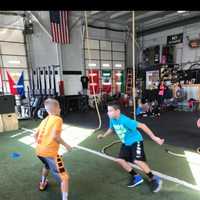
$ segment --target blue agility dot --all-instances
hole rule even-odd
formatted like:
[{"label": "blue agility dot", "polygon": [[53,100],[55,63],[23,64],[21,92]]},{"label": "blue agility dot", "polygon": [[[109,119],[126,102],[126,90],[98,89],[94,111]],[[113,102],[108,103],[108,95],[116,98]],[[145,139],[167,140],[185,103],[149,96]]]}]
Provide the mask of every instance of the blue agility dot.
[{"label": "blue agility dot", "polygon": [[13,159],[17,159],[22,156],[21,155],[21,154],[17,152],[14,152],[10,154],[10,157]]}]

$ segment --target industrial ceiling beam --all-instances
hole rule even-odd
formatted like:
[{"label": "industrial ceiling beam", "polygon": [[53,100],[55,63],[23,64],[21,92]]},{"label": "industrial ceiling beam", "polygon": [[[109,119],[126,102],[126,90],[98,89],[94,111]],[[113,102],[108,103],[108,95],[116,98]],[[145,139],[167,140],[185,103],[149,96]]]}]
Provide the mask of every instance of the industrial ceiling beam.
[{"label": "industrial ceiling beam", "polygon": [[135,19],[136,20],[140,20],[148,17],[148,18],[153,16],[157,16],[159,13],[159,15],[164,13],[167,11],[152,11],[145,13],[146,14],[136,16]]},{"label": "industrial ceiling beam", "polygon": [[88,14],[93,15],[95,15],[101,12],[102,11],[92,11]]},{"label": "industrial ceiling beam", "polygon": [[155,18],[153,19],[142,23],[143,27],[147,27],[147,29],[149,25],[150,26],[154,25],[158,26],[163,23],[167,23],[171,21],[174,21],[174,18],[176,22],[181,17],[182,17],[181,15],[176,12],[174,12],[174,13],[163,16],[165,17]]},{"label": "industrial ceiling beam", "polygon": [[158,32],[174,28],[187,25],[195,23],[200,22],[200,15],[196,16],[195,16],[191,18],[185,19],[170,23],[162,25],[158,27],[151,28],[143,31],[138,31],[137,34],[138,37],[147,35]]},{"label": "industrial ceiling beam", "polygon": [[129,11],[120,11],[122,12],[118,12],[110,16],[110,19],[116,19],[114,18],[120,17],[127,14],[132,13]]},{"label": "industrial ceiling beam", "polygon": [[0,14],[5,15],[11,15],[24,17],[25,16],[24,12],[22,13],[23,12],[11,11],[0,11]]},{"label": "industrial ceiling beam", "polygon": [[[95,18],[95,17],[91,19],[89,18],[88,20],[90,24],[92,24],[96,21],[99,22],[107,22],[109,24],[114,24],[122,26],[127,26],[123,23],[117,22],[107,21],[109,20],[104,20],[101,18],[102,19],[98,18]],[[83,15],[79,14],[75,14],[73,13],[72,17],[81,17],[82,16],[83,18]]]},{"label": "industrial ceiling beam", "polygon": [[26,13],[30,15],[33,20],[38,23],[38,24],[42,29],[48,36],[51,40],[52,37],[50,33],[44,25],[42,24],[40,19],[38,19],[38,16],[34,15],[36,14],[32,12],[34,11],[26,11]]},{"label": "industrial ceiling beam", "polygon": [[[146,13],[145,14],[139,15],[135,17],[135,21],[138,21],[139,22],[151,20],[153,18],[158,17],[162,17],[170,14],[175,12],[177,11],[150,11]],[[131,22],[132,20],[132,18],[129,18],[127,22]]]}]

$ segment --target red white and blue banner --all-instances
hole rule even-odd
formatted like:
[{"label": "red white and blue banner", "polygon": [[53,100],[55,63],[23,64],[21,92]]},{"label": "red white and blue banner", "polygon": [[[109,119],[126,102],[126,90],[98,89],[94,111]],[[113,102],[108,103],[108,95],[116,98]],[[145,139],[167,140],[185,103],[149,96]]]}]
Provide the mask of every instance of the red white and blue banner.
[{"label": "red white and blue banner", "polygon": [[18,82],[17,80],[17,85],[15,82],[12,77],[8,71],[6,71],[8,79],[9,84],[10,92],[12,95],[16,95],[25,96],[24,77],[24,72],[21,73],[21,77],[20,75]]}]

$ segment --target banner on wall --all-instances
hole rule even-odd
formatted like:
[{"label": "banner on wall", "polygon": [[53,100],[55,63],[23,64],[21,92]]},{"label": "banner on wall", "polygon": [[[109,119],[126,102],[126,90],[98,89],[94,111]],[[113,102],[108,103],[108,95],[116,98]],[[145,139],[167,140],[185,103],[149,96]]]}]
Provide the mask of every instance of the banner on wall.
[{"label": "banner on wall", "polygon": [[183,33],[178,34],[172,35],[167,36],[167,43],[168,45],[172,45],[180,43],[184,42],[183,41]]},{"label": "banner on wall", "polygon": [[125,74],[124,76],[124,71],[121,71],[121,75],[120,79],[121,83],[121,93],[125,93],[125,85],[124,78]]},{"label": "banner on wall", "polygon": [[112,75],[111,70],[102,70],[102,92],[104,92],[108,94],[111,93],[112,89]]},{"label": "banner on wall", "polygon": [[114,85],[115,91],[114,90],[115,95],[117,93],[124,93],[124,72],[121,70],[114,70]]},{"label": "banner on wall", "polygon": [[[99,88],[99,70],[95,69],[90,69],[92,70],[88,70],[89,83],[89,87],[90,95],[91,95],[95,94],[93,92],[93,88],[94,86],[95,93],[98,94],[99,94],[100,91],[99,90],[100,86]],[[92,80],[92,76],[93,78],[93,83]]]},{"label": "banner on wall", "polygon": [[25,96],[25,92],[24,87],[25,89],[24,82],[24,72],[22,72],[20,77],[18,81],[16,86],[17,90],[17,93],[21,96]]},{"label": "banner on wall", "polygon": [[25,96],[24,83],[24,72],[22,72],[18,80],[17,84],[16,85],[15,81],[8,71],[6,70],[7,75],[9,84],[10,92],[12,95],[16,95]]}]

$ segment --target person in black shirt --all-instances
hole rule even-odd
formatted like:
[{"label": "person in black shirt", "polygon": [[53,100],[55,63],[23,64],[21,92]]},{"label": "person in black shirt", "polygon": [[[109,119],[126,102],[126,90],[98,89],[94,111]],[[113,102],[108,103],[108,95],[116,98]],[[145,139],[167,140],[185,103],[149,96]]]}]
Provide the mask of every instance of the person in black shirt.
[{"label": "person in black shirt", "polygon": [[87,93],[89,78],[86,76],[81,76],[81,80],[83,91],[83,95],[87,95]]}]

